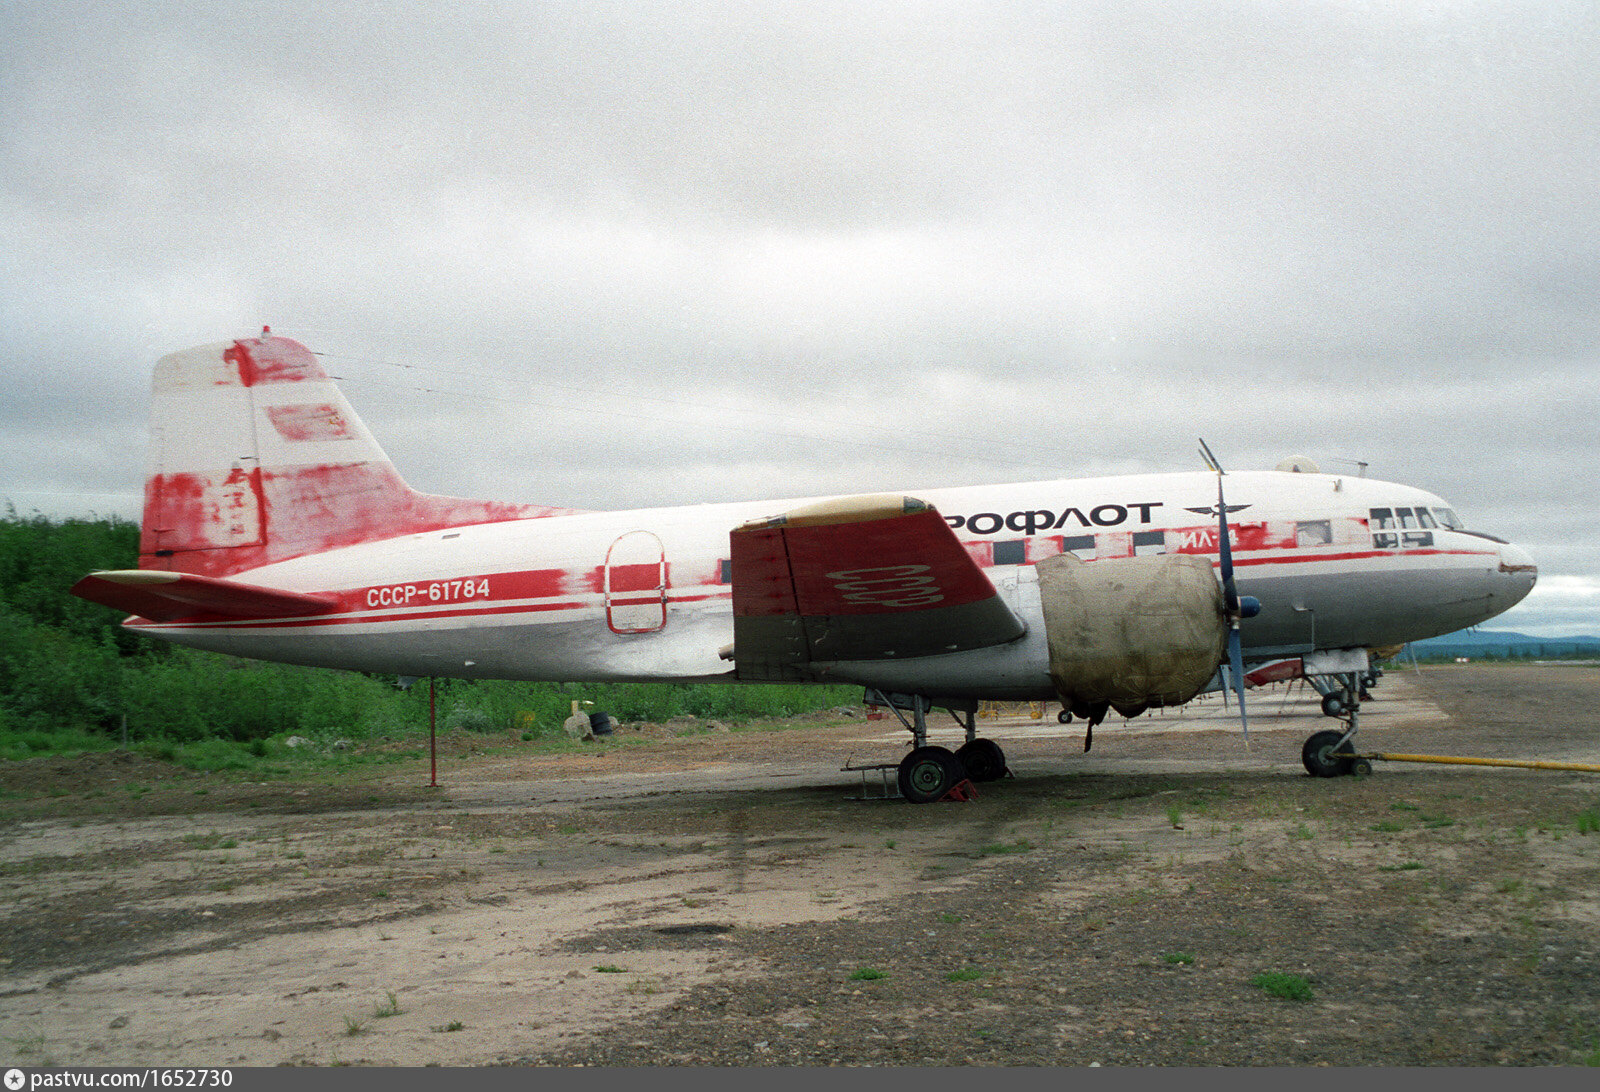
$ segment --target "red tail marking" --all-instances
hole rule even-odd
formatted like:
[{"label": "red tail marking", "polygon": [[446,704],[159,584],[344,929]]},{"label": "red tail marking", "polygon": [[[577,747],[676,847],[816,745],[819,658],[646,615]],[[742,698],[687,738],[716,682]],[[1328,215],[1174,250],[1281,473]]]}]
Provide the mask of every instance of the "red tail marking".
[{"label": "red tail marking", "polygon": [[322,441],[351,439],[351,434],[347,423],[334,406],[325,403],[266,407],[266,413],[277,432],[285,439],[291,441]]},{"label": "red tail marking", "polygon": [[236,366],[242,385],[249,387],[268,382],[291,382],[309,379],[325,379],[326,374],[313,354],[299,343],[284,338],[272,337],[249,342],[237,340],[233,347],[224,353],[224,359]]}]

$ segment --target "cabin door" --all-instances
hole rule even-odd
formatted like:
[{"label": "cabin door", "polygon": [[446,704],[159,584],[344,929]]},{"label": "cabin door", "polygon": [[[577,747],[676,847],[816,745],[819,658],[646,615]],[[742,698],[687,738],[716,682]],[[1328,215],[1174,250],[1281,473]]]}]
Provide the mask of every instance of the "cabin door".
[{"label": "cabin door", "polygon": [[667,567],[662,543],[652,532],[635,530],[616,539],[608,551],[604,571],[604,591],[608,628],[619,634],[648,633],[663,629],[666,619]]}]

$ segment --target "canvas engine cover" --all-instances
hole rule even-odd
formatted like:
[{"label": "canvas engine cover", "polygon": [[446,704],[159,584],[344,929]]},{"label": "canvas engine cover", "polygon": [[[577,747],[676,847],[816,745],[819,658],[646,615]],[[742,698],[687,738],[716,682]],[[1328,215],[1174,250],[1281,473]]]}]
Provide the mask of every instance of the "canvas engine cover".
[{"label": "canvas engine cover", "polygon": [[1213,677],[1226,651],[1227,629],[1222,592],[1208,558],[1176,554],[1103,560],[1087,564],[1067,553],[1039,561],[1037,567],[1048,646],[1050,677],[1063,703],[1078,716],[1098,718],[1108,706],[1131,718],[1150,707],[1179,705],[1194,697]]}]

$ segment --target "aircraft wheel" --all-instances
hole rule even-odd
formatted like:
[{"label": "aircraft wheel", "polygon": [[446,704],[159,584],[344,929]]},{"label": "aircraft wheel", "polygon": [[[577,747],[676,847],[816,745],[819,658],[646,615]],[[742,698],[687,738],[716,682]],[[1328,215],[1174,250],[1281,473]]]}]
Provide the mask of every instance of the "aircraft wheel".
[{"label": "aircraft wheel", "polygon": [[1344,733],[1330,730],[1313,734],[1305,742],[1302,752],[1302,761],[1309,774],[1318,777],[1336,777],[1352,772],[1353,758],[1348,751],[1334,751]]},{"label": "aircraft wheel", "polygon": [[1352,760],[1350,773],[1357,777],[1363,778],[1371,775],[1373,771],[1372,763],[1369,760],[1362,758]]},{"label": "aircraft wheel", "polygon": [[1057,719],[1060,724],[1067,724],[1071,723],[1073,719],[1073,715],[1070,710],[1064,708],[1058,712]]},{"label": "aircraft wheel", "polygon": [[1332,717],[1342,717],[1346,711],[1346,706],[1342,697],[1337,694],[1328,694],[1322,698],[1321,705],[1322,712],[1326,715]]},{"label": "aircraft wheel", "polygon": [[927,746],[913,749],[900,763],[898,771],[898,784],[902,796],[912,803],[924,803],[939,800],[955,785],[967,776],[962,764],[953,753],[946,748],[937,746]]},{"label": "aircraft wheel", "polygon": [[1007,768],[1002,748],[991,739],[975,739],[965,744],[956,751],[954,756],[965,769],[967,777],[976,783],[998,780],[1006,774]]}]

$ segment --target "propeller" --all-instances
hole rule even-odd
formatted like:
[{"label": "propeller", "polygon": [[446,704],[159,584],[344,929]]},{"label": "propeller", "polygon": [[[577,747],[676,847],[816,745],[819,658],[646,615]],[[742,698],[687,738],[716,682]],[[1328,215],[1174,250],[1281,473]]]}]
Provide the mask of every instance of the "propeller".
[{"label": "propeller", "polygon": [[1242,619],[1256,616],[1262,608],[1259,600],[1252,596],[1239,596],[1235,580],[1223,480],[1225,472],[1202,438],[1200,442],[1201,453],[1207,464],[1218,476],[1218,494],[1217,511],[1219,523],[1218,543],[1225,616],[1229,626],[1227,650],[1232,677],[1238,700],[1241,723],[1247,748],[1249,743],[1240,623]]}]

